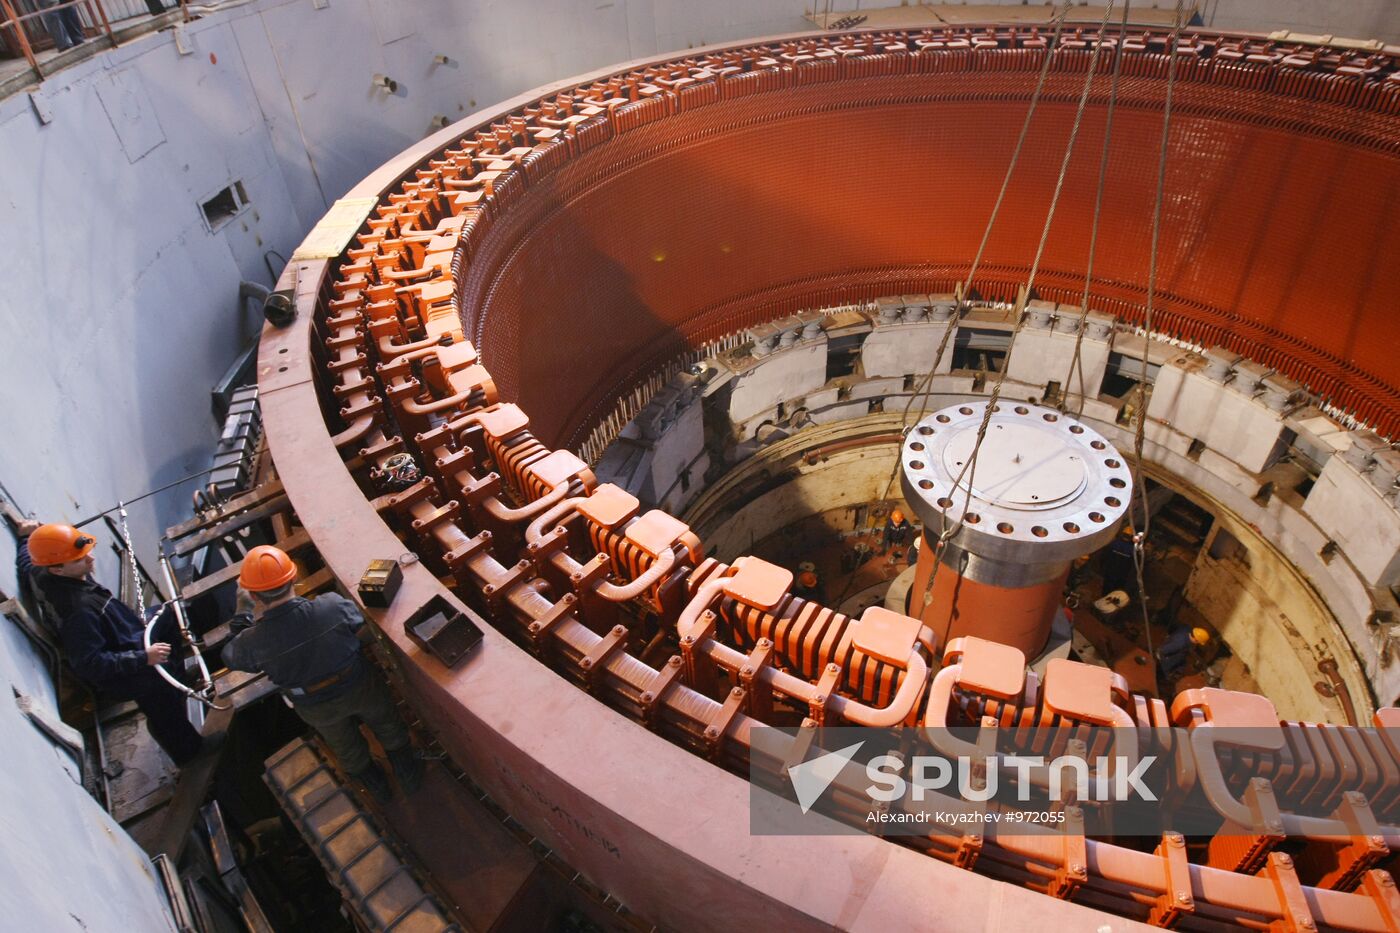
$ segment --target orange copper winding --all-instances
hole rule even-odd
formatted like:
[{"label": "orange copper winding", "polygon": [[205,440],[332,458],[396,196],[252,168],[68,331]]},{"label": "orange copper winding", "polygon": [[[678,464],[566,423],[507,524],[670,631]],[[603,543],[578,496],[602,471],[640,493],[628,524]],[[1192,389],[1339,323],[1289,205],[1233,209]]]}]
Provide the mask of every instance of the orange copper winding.
[{"label": "orange copper winding", "polygon": [[[403,176],[377,205],[321,296],[319,365],[338,447],[374,466],[406,448],[427,468],[428,479],[374,501],[397,530],[497,621],[560,634],[555,647],[592,685],[602,675],[646,713],[667,678],[627,655],[629,632],[594,597],[645,576],[663,553],[676,569],[643,591],[651,611],[692,639],[686,681],[709,663],[730,671],[741,685],[694,726],[717,758],[772,691],[809,706],[812,719],[878,716],[866,701],[905,719],[922,705],[927,668],[915,642],[904,665],[856,650],[852,621],[765,584],[762,606],[728,591],[740,571],[700,560],[702,544],[686,529],[651,547],[626,532],[636,514],[604,522],[582,505],[598,493],[587,465],[547,442],[577,443],[617,397],[677,350],[797,308],[899,292],[946,292],[966,271],[1013,115],[1022,109],[1046,42],[1037,29],[984,27],[808,38],[730,49],[643,67],[554,93],[459,138]],[[1400,85],[1390,56],[1201,33],[1188,37],[1172,160],[1183,213],[1169,222],[1160,326],[1179,340],[1222,344],[1288,373],[1385,434],[1400,426],[1400,397],[1389,362],[1400,324],[1383,312],[1382,271],[1400,266],[1400,234],[1385,220],[1384,203],[1398,195]],[[1136,170],[1154,144],[1165,69],[1161,33],[1131,38],[1106,222],[1120,233],[1101,258],[1093,305],[1132,322],[1141,316],[1146,174]],[[1043,215],[1053,159],[1031,158],[977,279],[984,296],[1009,298],[1026,268],[1028,219]],[[1076,710],[1045,705],[1055,675],[1003,692],[962,683],[971,661],[956,661],[935,688],[946,715],[993,712],[1017,727],[1046,713],[1073,718]],[[1062,228],[1040,271],[1044,298],[1078,300],[1092,169],[1075,165],[1067,182]],[[1108,895],[1147,905],[1173,892],[1171,873],[1152,856],[1093,841],[1084,849]],[[1189,886],[1202,901],[1272,919],[1286,910],[1273,894],[1287,866],[1271,863],[1269,878],[1195,865]],[[1055,60],[1031,152],[1056,152],[1086,58],[1070,44]],[[1319,920],[1359,929],[1386,929],[1390,901],[1365,885],[1356,892],[1308,888]],[[1111,690],[1082,707],[1137,726],[1143,743],[1165,717],[1158,705]],[[1063,857],[1035,839],[998,839],[1014,871],[1043,879]],[[1400,755],[1370,747],[1364,785],[1393,792]],[[722,615],[751,654],[717,643],[713,625]],[[1313,192],[1366,191],[1343,214]],[[1334,326],[1320,309],[1342,309],[1353,330]],[[794,138],[809,157],[794,170]],[[532,524],[562,509],[553,529]],[[1084,135],[1103,132],[1091,113]]]}]

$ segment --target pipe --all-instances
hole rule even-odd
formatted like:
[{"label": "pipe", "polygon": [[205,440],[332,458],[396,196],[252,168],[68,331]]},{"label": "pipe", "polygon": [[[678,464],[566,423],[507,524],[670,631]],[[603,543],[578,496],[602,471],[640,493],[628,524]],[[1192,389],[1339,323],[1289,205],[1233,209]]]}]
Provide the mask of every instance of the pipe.
[{"label": "pipe", "polygon": [[533,520],[526,530],[525,539],[527,545],[536,543],[547,534],[545,529],[553,525],[562,523],[566,516],[570,516],[587,497],[580,496],[567,498]]},{"label": "pipe", "polygon": [[340,432],[333,435],[331,439],[333,445],[338,450],[362,440],[369,432],[374,425],[375,421],[373,414],[361,414],[350,425]]},{"label": "pipe", "polygon": [[[987,757],[977,744],[959,738],[948,725],[947,716],[953,688],[958,684],[962,669],[960,660],[938,671],[931,687],[922,726],[925,738],[944,756],[952,759],[963,758],[980,761]],[[1138,759],[1137,724],[1127,711],[1115,705],[1112,710],[1114,769],[1131,771]],[[1049,787],[1051,768],[1043,766],[1026,769],[1025,773],[1033,786],[1043,790]],[[1092,768],[1089,772],[1089,781],[1097,780]]]},{"label": "pipe", "polygon": [[482,504],[489,515],[496,520],[505,523],[513,523],[523,521],[550,509],[550,507],[560,502],[568,492],[569,482],[565,482],[552,488],[547,494],[519,508],[512,508],[505,505],[495,496],[487,497]]},{"label": "pipe", "polygon": [[272,293],[271,289],[258,283],[246,281],[240,281],[238,292],[241,308],[243,307],[242,303],[250,299],[256,299],[261,302],[265,302]]},{"label": "pipe", "polygon": [[[1203,722],[1190,728],[1190,739],[1198,773],[1198,783],[1211,806],[1223,817],[1243,827],[1254,829],[1257,820],[1249,805],[1230,792],[1216,753],[1216,728],[1211,722]],[[1352,831],[1343,821],[1337,819],[1280,813],[1281,825],[1264,827],[1268,832],[1293,836],[1305,836],[1312,840],[1345,846],[1355,840]],[[1400,847],[1400,827],[1381,825],[1379,829],[1386,845],[1392,849]]]},{"label": "pipe", "polygon": [[616,585],[603,580],[595,585],[594,590],[601,597],[612,602],[626,602],[639,596],[664,578],[676,564],[675,549],[671,548],[655,559],[647,570],[625,585]]},{"label": "pipe", "polygon": [[[827,708],[839,717],[859,725],[882,728],[894,726],[905,721],[915,708],[926,687],[929,667],[915,651],[910,656],[900,687],[887,707],[877,708],[836,694],[827,699]],[[682,611],[676,623],[678,636],[682,639],[694,636],[700,617],[722,593],[732,567],[724,572],[705,581]],[[818,698],[816,686],[783,671],[767,666],[758,676],[774,690],[791,698],[810,704]],[[706,638],[694,647],[730,672],[736,672],[745,666],[747,659],[742,653],[711,638]]]},{"label": "pipe", "polygon": [[469,401],[472,395],[481,389],[478,385],[450,396],[427,403],[420,403],[410,398],[403,401],[403,410],[412,415],[430,415],[455,408]]}]

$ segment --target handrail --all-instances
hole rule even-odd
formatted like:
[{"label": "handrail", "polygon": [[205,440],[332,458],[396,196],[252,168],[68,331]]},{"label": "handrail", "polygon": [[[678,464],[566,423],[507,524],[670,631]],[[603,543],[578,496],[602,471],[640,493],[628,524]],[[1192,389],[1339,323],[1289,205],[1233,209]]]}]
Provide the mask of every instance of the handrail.
[{"label": "handrail", "polygon": [[[37,77],[42,79],[53,72],[46,73],[40,62],[24,26],[25,22],[36,18],[44,21],[44,32],[48,32],[47,18],[69,8],[81,6],[86,8],[89,17],[101,33],[105,35],[111,48],[117,47],[117,41],[103,0],[66,0],[28,12],[18,13],[11,0],[0,0],[0,36],[4,36],[6,28],[12,30],[21,53]],[[188,6],[188,0],[177,0],[184,22],[189,22],[193,19]],[[151,13],[149,17],[154,19],[157,14]]]}]

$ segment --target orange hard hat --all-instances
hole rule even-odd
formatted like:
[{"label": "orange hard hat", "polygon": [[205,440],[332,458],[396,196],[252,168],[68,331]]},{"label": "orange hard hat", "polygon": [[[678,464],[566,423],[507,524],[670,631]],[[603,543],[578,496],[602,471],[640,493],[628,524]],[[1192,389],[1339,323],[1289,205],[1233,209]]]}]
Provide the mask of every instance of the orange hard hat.
[{"label": "orange hard hat", "polygon": [[239,584],[246,590],[253,592],[265,592],[279,589],[293,582],[297,575],[296,566],[286,552],[274,546],[260,545],[250,550],[243,561],[239,576]]},{"label": "orange hard hat", "polygon": [[57,565],[77,560],[88,555],[95,545],[95,538],[70,525],[64,524],[43,524],[32,533],[28,539],[29,556],[35,565],[44,567]]},{"label": "orange hard hat", "polygon": [[813,572],[809,571],[805,571],[799,576],[799,581],[802,586],[809,589],[815,588],[818,583],[818,576]]},{"label": "orange hard hat", "polygon": [[900,524],[905,520],[905,516],[901,510],[896,508],[891,512],[890,519],[896,524]]}]

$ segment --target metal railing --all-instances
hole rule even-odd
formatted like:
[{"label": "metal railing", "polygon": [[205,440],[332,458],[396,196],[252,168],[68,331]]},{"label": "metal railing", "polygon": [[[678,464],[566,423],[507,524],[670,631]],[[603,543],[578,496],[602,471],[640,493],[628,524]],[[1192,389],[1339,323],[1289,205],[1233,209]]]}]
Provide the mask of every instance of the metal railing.
[{"label": "metal railing", "polygon": [[[98,37],[105,36],[110,46],[115,47],[117,43],[111,23],[143,16],[155,16],[149,5],[142,11],[130,0],[67,0],[28,10],[18,11],[15,5],[36,6],[46,0],[0,0],[0,56],[23,57],[37,76],[41,78],[46,74],[36,53],[46,49],[46,43],[53,40],[52,29],[65,10],[78,10],[83,40],[91,38],[90,32],[95,31]],[[178,4],[170,9],[179,9],[185,22],[191,19],[186,0],[178,0]],[[108,14],[109,5],[113,15]]]}]

